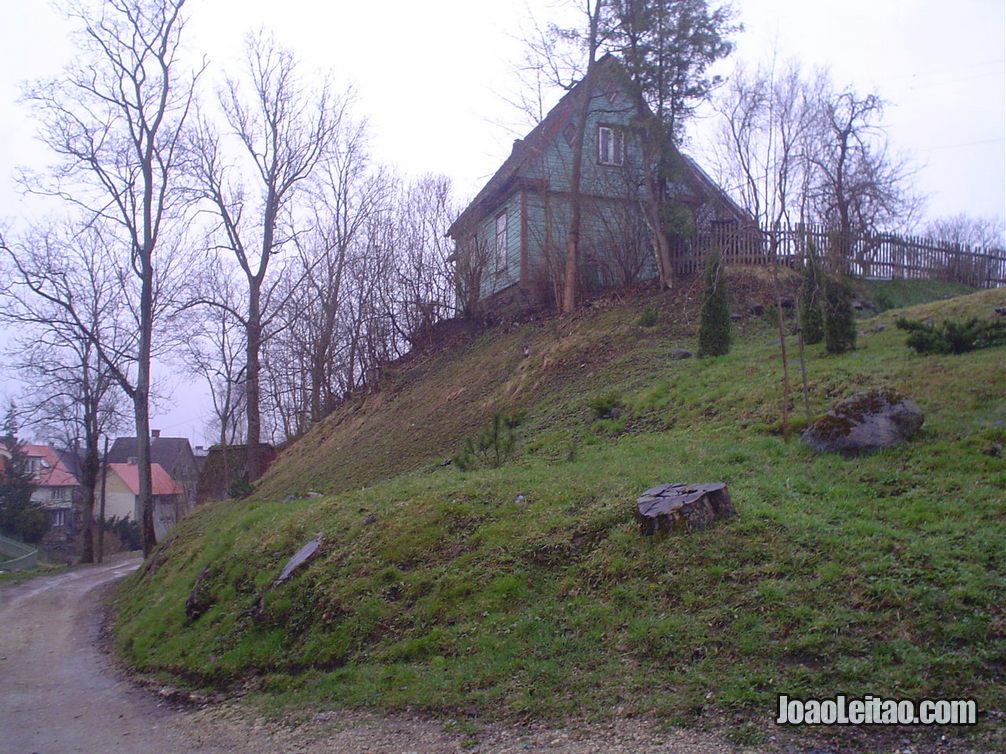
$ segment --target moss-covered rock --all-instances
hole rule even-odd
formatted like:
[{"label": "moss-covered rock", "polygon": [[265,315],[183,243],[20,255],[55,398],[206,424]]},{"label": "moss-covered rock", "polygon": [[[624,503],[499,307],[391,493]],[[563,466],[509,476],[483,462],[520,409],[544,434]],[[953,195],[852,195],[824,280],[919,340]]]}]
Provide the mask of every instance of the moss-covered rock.
[{"label": "moss-covered rock", "polygon": [[857,393],[837,403],[827,414],[812,425],[802,436],[802,441],[817,452],[834,452],[848,454],[857,454],[895,445],[905,441],[922,426],[924,419],[922,410],[907,397],[891,389],[874,389]]}]

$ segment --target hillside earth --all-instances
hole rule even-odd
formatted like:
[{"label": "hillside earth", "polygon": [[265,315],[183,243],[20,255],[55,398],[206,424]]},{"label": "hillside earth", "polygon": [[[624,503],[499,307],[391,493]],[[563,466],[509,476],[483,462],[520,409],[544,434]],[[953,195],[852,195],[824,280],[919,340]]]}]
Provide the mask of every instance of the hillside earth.
[{"label": "hillside earth", "polygon": [[[196,687],[246,693],[268,705],[401,710],[444,716],[473,734],[493,720],[647,719],[662,725],[725,728],[734,743],[759,745],[824,736],[829,751],[945,747],[991,751],[1005,747],[1006,671],[1006,349],[998,347],[956,356],[919,356],[906,349],[896,318],[996,317],[1006,292],[998,289],[892,311],[859,322],[858,349],[844,356],[827,356],[819,344],[805,349],[810,409],[818,417],[840,398],[873,386],[908,394],[926,412],[924,428],[905,445],[854,459],[812,453],[797,438],[804,421],[795,339],[787,338],[792,391],[789,441],[781,434],[781,360],[773,314],[753,315],[750,306],[773,298],[763,272],[733,270],[733,311],[742,313],[728,357],[672,359],[674,349],[695,349],[698,290],[608,295],[574,317],[502,324],[414,355],[388,369],[380,391],[350,401],[286,451],[250,499],[207,505],[185,520],[128,582],[117,600],[116,646],[135,669]],[[778,693],[795,697],[974,698],[981,713],[977,727],[780,729],[774,725]],[[632,515],[637,494],[662,482],[727,483],[739,516],[698,533],[642,537]],[[498,467],[478,462],[444,464],[498,414],[520,417],[514,448]],[[321,538],[317,553],[284,584],[271,586],[289,557],[315,536]],[[794,296],[796,280],[785,278],[786,296]],[[185,602],[201,573],[190,612]]]}]

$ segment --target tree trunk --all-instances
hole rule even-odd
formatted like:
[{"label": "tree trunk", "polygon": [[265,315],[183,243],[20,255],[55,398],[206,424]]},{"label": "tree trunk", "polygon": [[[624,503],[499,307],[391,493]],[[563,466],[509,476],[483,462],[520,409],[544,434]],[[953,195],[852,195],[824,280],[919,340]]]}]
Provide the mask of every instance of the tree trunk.
[{"label": "tree trunk", "polygon": [[570,224],[567,235],[562,307],[562,312],[567,314],[575,311],[577,304],[577,292],[579,264],[579,242],[582,211],[582,198],[581,185],[584,144],[587,132],[587,122],[593,97],[593,73],[596,67],[599,22],[602,2],[596,2],[592,10],[588,5],[589,17],[588,57],[586,73],[580,84],[583,90],[583,99],[581,103],[576,124],[577,133],[573,147],[573,161],[570,182]]},{"label": "tree trunk", "polygon": [[94,543],[94,519],[95,489],[97,485],[99,468],[99,460],[97,446],[97,437],[92,440],[89,436],[86,440],[85,454],[81,467],[81,484],[83,488],[84,497],[82,503],[83,525],[80,558],[80,563],[91,563],[95,562]]},{"label": "tree trunk", "polygon": [[[137,453],[139,498],[142,514],[141,532],[144,557],[148,556],[156,544],[150,460],[149,400],[153,318],[153,282],[154,274],[152,260],[153,246],[149,208],[152,204],[148,199],[146,203],[145,234],[146,241],[139,255],[142,267],[140,305],[140,332],[137,367],[137,377],[133,397],[137,442]],[[148,195],[152,192],[152,180],[146,180],[146,191]]]},{"label": "tree trunk", "polygon": [[102,564],[104,552],[104,531],[106,496],[106,488],[108,464],[108,438],[106,435],[104,446],[104,452],[101,462],[101,488],[99,510],[97,546],[97,562]]},{"label": "tree trunk", "polygon": [[[660,193],[657,189],[657,184],[652,175],[648,177],[647,183],[650,196],[647,200],[647,207],[649,215],[649,224],[657,262],[659,278],[661,288],[671,288],[673,280],[673,266],[671,256],[670,240],[663,226],[663,220],[661,214],[661,204]],[[648,168],[646,172],[650,174],[655,172]]]},{"label": "tree trunk", "polygon": [[[156,536],[154,526],[154,504],[152,490],[150,459],[150,435],[147,392],[137,387],[134,400],[134,409],[137,439],[137,464],[139,492],[138,496],[141,512],[141,533],[144,558],[148,557],[156,544]],[[142,381],[148,379],[145,374]]]},{"label": "tree trunk", "polygon": [[247,471],[249,484],[255,482],[261,475],[259,446],[261,434],[260,393],[260,355],[262,335],[261,326],[260,289],[256,281],[250,279],[249,304],[246,344],[246,387],[247,437]]}]

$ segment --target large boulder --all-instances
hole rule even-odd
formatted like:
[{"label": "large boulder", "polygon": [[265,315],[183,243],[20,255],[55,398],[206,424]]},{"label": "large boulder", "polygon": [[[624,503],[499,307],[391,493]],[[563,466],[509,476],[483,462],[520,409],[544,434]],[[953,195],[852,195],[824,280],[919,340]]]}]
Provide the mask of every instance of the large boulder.
[{"label": "large boulder", "polygon": [[874,389],[857,393],[835,404],[831,410],[802,434],[802,441],[815,451],[840,453],[853,455],[896,445],[910,438],[924,423],[924,415],[920,408],[908,398],[894,390],[884,389]]}]

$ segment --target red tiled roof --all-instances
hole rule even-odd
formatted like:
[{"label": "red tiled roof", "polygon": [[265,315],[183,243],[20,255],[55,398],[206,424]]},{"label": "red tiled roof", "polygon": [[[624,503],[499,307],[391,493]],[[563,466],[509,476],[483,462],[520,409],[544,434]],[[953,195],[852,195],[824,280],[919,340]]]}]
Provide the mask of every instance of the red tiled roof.
[{"label": "red tiled roof", "polygon": [[[174,482],[164,469],[158,463],[151,463],[151,470],[152,495],[170,495],[181,494],[185,491]],[[137,464],[123,463],[109,463],[108,467],[119,476],[134,495],[139,495],[138,470]]]},{"label": "red tiled roof", "polygon": [[75,476],[69,471],[59,458],[55,450],[51,446],[26,443],[23,447],[24,454],[29,457],[37,457],[42,459],[44,463],[37,476],[37,485],[41,487],[76,487],[79,483]]}]

